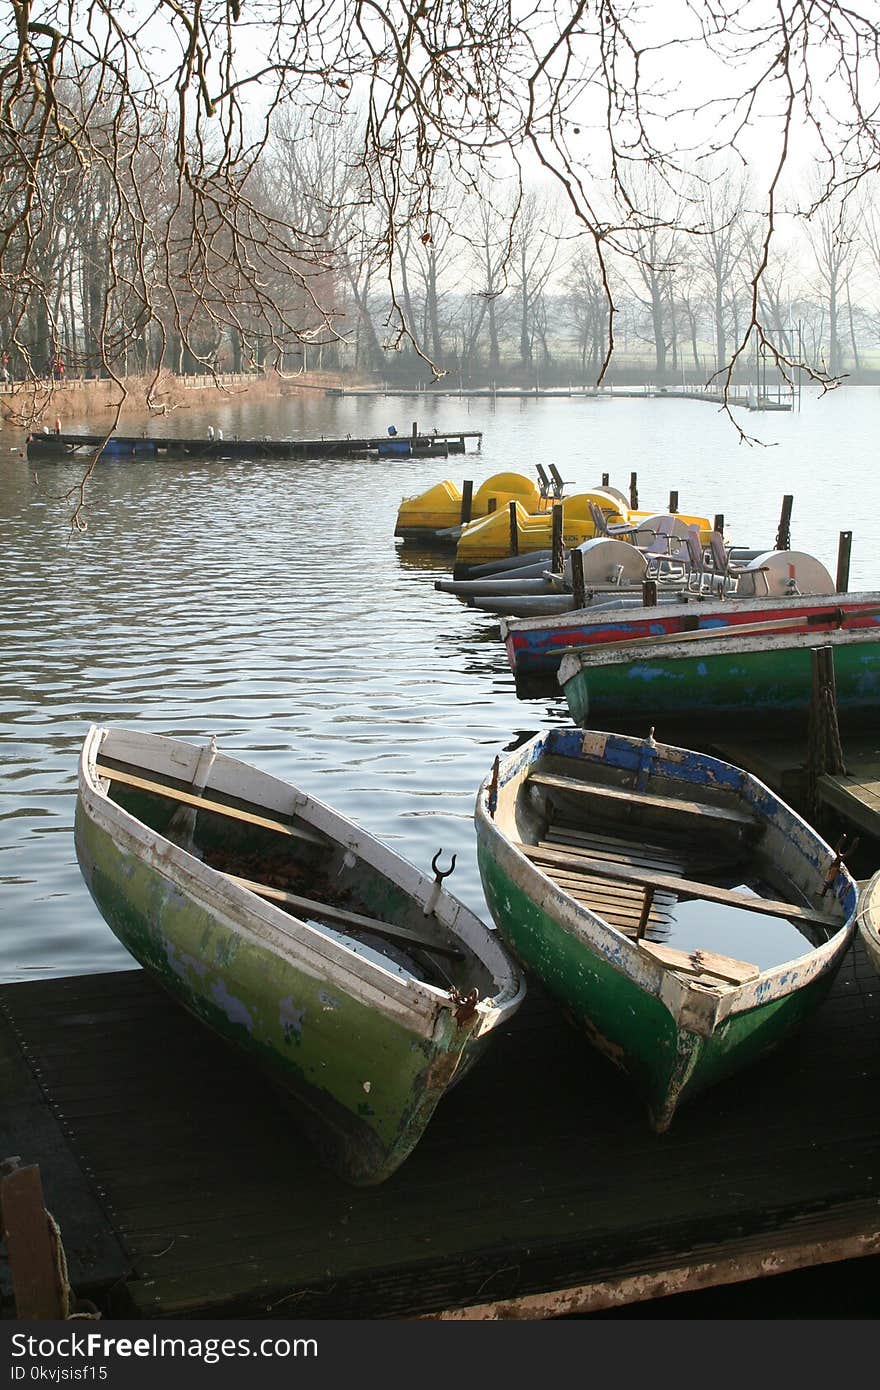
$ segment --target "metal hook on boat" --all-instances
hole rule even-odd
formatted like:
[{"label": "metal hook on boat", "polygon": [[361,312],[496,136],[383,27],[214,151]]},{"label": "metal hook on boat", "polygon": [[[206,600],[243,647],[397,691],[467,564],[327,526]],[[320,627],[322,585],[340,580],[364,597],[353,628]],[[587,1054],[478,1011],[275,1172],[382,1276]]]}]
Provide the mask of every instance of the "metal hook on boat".
[{"label": "metal hook on boat", "polygon": [[445,878],[449,877],[454,870],[456,862],[456,854],[452,853],[450,866],[447,870],[441,871],[439,867],[439,861],[443,851],[442,847],[436,853],[431,862],[431,867],[435,877],[435,884],[439,886]]},{"label": "metal hook on boat", "polygon": [[443,851],[442,847],[436,853],[431,862],[431,867],[434,874],[434,882],[423,909],[424,915],[429,915],[433,912],[441,892],[442,881],[451,875],[454,870],[456,862],[456,854],[452,853],[450,867],[446,871],[439,869],[439,861]]},{"label": "metal hook on boat", "polygon": [[844,864],[844,854],[853,855],[859,844],[859,837],[855,838],[851,845],[846,844],[847,836],[843,835],[834,850],[834,857],[826,872],[825,882],[820,896],[824,897],[833,886]]},{"label": "metal hook on boat", "polygon": [[475,987],[466,995],[462,994],[454,987],[451,993],[452,1001],[456,1005],[455,1014],[456,1023],[461,1026],[472,1018],[476,1012],[479,996],[479,991]]}]

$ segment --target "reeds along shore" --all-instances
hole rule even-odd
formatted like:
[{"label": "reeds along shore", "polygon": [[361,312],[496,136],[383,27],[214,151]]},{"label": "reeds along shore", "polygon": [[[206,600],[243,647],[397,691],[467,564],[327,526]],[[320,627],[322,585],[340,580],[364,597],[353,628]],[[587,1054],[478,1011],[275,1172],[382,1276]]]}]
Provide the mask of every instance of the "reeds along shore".
[{"label": "reeds along shore", "polygon": [[119,380],[70,377],[58,382],[41,379],[24,382],[0,383],[0,412],[4,423],[40,419],[67,411],[76,415],[93,414],[102,417],[108,411],[119,411],[120,418],[151,417],[171,411],[218,403],[226,397],[246,395],[255,400],[268,400],[282,396],[339,388],[344,378],[337,372],[314,372],[292,375],[274,373],[222,373],[185,376],[163,371],[157,376],[127,376]]}]

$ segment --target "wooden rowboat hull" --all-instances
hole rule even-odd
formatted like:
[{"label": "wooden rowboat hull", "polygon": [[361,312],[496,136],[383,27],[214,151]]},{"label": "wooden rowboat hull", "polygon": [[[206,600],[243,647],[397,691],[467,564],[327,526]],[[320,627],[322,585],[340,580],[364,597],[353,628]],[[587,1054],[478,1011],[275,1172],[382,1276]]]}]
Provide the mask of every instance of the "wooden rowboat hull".
[{"label": "wooden rowboat hull", "polygon": [[[550,756],[558,768],[564,758],[583,765],[581,732],[557,728],[532,740],[500,763],[496,785],[487,777],[478,796],[475,816],[479,864],[486,900],[504,941],[527,970],[534,972],[596,1047],[629,1077],[658,1133],[668,1128],[680,1104],[764,1056],[816,1009],[830,987],[853,933],[856,885],[844,872],[834,890],[843,911],[829,940],[788,963],[759,972],[740,984],[719,984],[717,989],[661,966],[651,953],[607,922],[601,901],[592,909],[587,888],[575,898],[516,846],[516,829],[529,814],[521,799],[529,774]],[[776,840],[779,856],[790,856],[799,880],[818,890],[834,854],[808,825],[755,778],[719,760],[653,743],[658,752],[651,783],[658,786],[665,766],[685,786],[731,787]],[[606,743],[596,760],[636,769],[644,740],[597,734]]]},{"label": "wooden rowboat hull", "polygon": [[730,636],[694,643],[564,656],[557,675],[575,723],[587,727],[643,718],[651,726],[664,716],[709,721],[720,716],[736,716],[738,723],[774,716],[807,716],[812,692],[811,647],[832,645],[838,709],[848,716],[866,718],[880,708],[880,630],[873,626],[856,632],[788,635],[752,638]]},{"label": "wooden rowboat hull", "polygon": [[841,617],[848,630],[863,626],[870,627],[880,623],[880,592],[858,594],[808,597],[739,599],[732,597],[720,602],[694,601],[670,603],[646,610],[634,601],[628,609],[607,607],[604,612],[584,608],[552,621],[542,622],[539,617],[502,622],[502,634],[511,671],[518,676],[554,674],[567,649],[611,642],[621,643],[695,630],[711,630],[761,622],[790,624],[794,619],[803,619],[803,626],[796,630],[820,632],[840,627]]},{"label": "wooden rowboat hull", "polygon": [[[96,769],[115,745],[94,728],[84,744],[75,825],[76,853],[91,894],[113,933],[150,974],[209,1029],[246,1052],[298,1103],[300,1121],[320,1153],[342,1178],[359,1185],[379,1183],[393,1173],[415,1147],[445,1091],[476,1060],[498,1023],[519,1004],[523,985],[485,925],[446,892],[436,900],[435,914],[480,962],[481,981],[492,982],[475,1008],[463,1009],[453,993],[413,978],[345,937],[293,916],[208,866],[108,798]],[[260,794],[275,814],[287,805],[336,842],[389,920],[401,902],[430,904],[434,885],[399,857],[327,806],[221,754],[218,774],[229,792],[241,771],[249,800]],[[199,755],[191,745],[127,733],[123,747],[126,762],[148,753],[152,770],[173,774],[163,744],[179,764],[182,753]],[[246,834],[247,827],[233,821],[232,837]]]}]

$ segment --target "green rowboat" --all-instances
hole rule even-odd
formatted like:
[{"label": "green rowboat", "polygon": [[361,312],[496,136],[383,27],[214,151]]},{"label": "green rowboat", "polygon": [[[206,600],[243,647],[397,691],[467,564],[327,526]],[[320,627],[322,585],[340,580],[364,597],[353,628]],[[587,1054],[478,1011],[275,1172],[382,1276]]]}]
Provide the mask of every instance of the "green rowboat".
[{"label": "green rowboat", "polygon": [[858,888],[827,843],[753,775],[720,760],[642,738],[558,728],[532,739],[497,763],[479,791],[475,814],[479,863],[486,899],[503,939],[525,967],[537,975],[600,1050],[627,1073],[644,1100],[656,1131],[667,1129],[680,1102],[758,1058],[790,1032],[823,999],[853,933]]},{"label": "green rowboat", "polygon": [[835,632],[737,636],[733,627],[723,637],[702,631],[649,642],[593,646],[564,656],[557,672],[574,722],[585,727],[601,727],[639,718],[654,726],[663,716],[705,721],[722,716],[736,716],[737,723],[777,716],[803,718],[809,710],[812,687],[811,649],[819,645],[832,646],[838,709],[844,715],[865,718],[880,712],[880,629],[874,627]]},{"label": "green rowboat", "polygon": [[417,1144],[440,1098],[477,1057],[496,1027],[514,1011],[523,997],[522,979],[493,931],[442,887],[440,869],[431,880],[346,818],[300,790],[215,750],[141,732],[91,727],[81,753],[75,831],[78,861],[96,904],[116,936],[161,985],[213,1031],[247,1051],[298,1102],[305,1129],[337,1173],[355,1184],[379,1183],[393,1173]]}]

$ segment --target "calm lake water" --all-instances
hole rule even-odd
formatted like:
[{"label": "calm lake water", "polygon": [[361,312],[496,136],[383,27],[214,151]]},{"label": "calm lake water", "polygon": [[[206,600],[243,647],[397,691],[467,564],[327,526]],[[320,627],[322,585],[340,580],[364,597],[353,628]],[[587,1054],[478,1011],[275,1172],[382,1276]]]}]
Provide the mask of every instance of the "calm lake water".
[{"label": "calm lake water", "polygon": [[[567,718],[563,697],[519,701],[493,619],[432,588],[451,561],[398,547],[392,536],[399,500],[445,478],[481,480],[504,468],[529,474],[553,462],[574,490],[598,483],[604,471],[622,491],[637,470],[641,505],[665,511],[670,489],[678,489],[681,510],[710,516],[722,511],[735,542],[772,548],[783,495],[793,492],[792,543],[835,569],[839,531],[854,531],[851,588],[880,588],[880,554],[874,530],[880,510],[880,478],[874,456],[880,432],[880,388],[845,388],[820,400],[804,398],[799,414],[735,414],[764,445],[745,445],[712,404],[672,400],[327,398],[320,393],[254,406],[239,398],[207,411],[183,410],[150,426],[154,433],[203,435],[210,424],[246,437],[384,434],[387,426],[483,430],[482,450],[447,460],[247,463],[102,462],[88,487],[86,534],[69,533],[76,466],[26,463],[21,433],[0,429],[0,671],[0,892],[0,980],[126,969],[133,963],[97,913],[79,874],[72,836],[78,751],[90,722],[129,724],[200,741],[214,733],[222,747],[332,803],[426,870],[436,850],[457,858],[450,889],[485,916],[471,820],[476,790],[497,752],[515,740]],[[64,415],[65,430],[95,430],[101,422]]]}]

